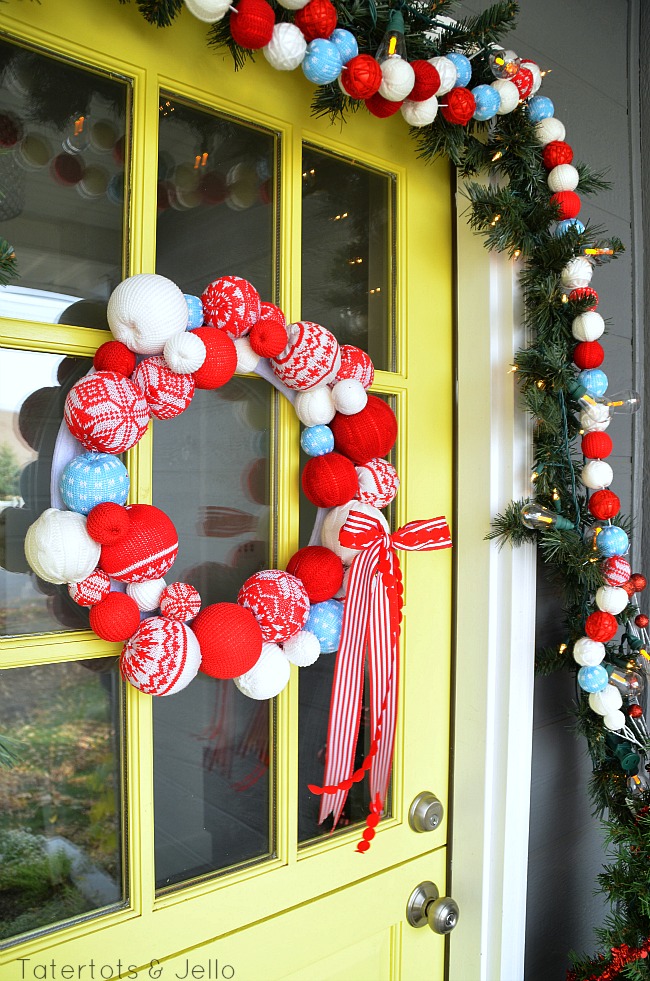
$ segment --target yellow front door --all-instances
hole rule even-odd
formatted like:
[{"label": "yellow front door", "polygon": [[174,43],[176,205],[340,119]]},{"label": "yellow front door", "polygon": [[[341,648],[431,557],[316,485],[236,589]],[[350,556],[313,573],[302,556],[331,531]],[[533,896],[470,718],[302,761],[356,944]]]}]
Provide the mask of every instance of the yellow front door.
[{"label": "yellow front door", "polygon": [[[0,876],[3,979],[120,977],[294,979],[444,978],[444,940],[405,921],[406,899],[421,881],[432,880],[445,894],[447,817],[430,833],[416,833],[409,824],[409,805],[424,790],[448,804],[451,602],[450,552],[408,554],[402,561],[406,596],[397,736],[389,802],[369,852],[355,852],[367,809],[367,790],[352,793],[335,834],[318,824],[318,800],[306,787],[322,780],[333,657],[324,653],[313,668],[293,668],[290,684],[274,702],[245,701],[232,684],[201,676],[184,692],[156,701],[121,683],[114,659],[121,647],[97,640],[60,590],[39,588],[23,563],[20,545],[30,517],[50,505],[50,474],[61,446],[61,394],[86,371],[96,347],[108,338],[102,315],[111,289],[126,275],[158,271],[195,296],[212,279],[230,272],[247,278],[291,319],[323,322],[345,343],[368,349],[377,368],[372,392],[390,401],[400,422],[394,460],[402,485],[390,517],[395,525],[452,512],[451,193],[448,167],[418,161],[402,118],[378,120],[361,111],[341,126],[309,115],[312,88],[300,72],[275,73],[261,57],[235,75],[228,60],[206,47],[204,26],[185,11],[170,30],[154,30],[141,19],[134,3],[41,0],[40,5],[11,2],[2,12],[2,121],[12,118],[21,131],[0,160],[0,180],[23,196],[13,210],[0,200],[1,233],[15,245],[23,277],[1,302],[1,437],[22,472],[20,486],[3,491],[0,729],[15,751],[15,768],[2,772],[0,850],[13,875]],[[309,537],[315,515],[300,498],[300,426],[290,405],[261,378],[247,374],[214,391],[200,392],[190,410],[171,422],[155,422],[128,458],[131,502],[152,502],[170,513],[180,532],[181,552],[169,579],[194,582],[206,603],[233,600],[246,577],[260,568],[281,568]],[[35,883],[20,880],[27,865],[37,881],[31,902],[18,906]],[[83,125],[76,97],[91,91]]]}]

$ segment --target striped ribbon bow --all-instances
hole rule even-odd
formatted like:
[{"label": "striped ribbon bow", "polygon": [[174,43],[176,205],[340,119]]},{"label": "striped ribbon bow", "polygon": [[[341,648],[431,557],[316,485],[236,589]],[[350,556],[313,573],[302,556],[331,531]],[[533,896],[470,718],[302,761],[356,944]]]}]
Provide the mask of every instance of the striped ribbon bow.
[{"label": "striped ribbon bow", "polygon": [[[402,614],[402,578],[396,549],[408,551],[448,548],[451,544],[448,525],[443,517],[409,523],[391,535],[377,517],[352,509],[339,534],[339,541],[343,546],[360,549],[351,566],[331,698],[324,783],[322,787],[309,785],[310,792],[322,795],[319,823],[332,814],[336,827],[351,785],[361,781],[369,769],[373,819],[368,819],[369,829],[377,823],[389,781],[395,733],[398,681],[398,644]],[[353,771],[363,697],[365,650],[368,654],[372,738],[368,754],[359,768]],[[367,830],[358,850],[366,851],[374,832]]]}]

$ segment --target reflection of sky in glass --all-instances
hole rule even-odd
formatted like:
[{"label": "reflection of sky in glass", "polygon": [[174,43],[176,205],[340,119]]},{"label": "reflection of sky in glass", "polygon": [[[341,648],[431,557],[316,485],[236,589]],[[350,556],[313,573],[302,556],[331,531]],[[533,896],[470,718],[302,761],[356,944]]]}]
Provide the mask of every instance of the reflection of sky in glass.
[{"label": "reflection of sky in glass", "polygon": [[40,388],[58,385],[56,375],[58,366],[63,359],[63,355],[42,353],[35,359],[33,352],[24,352],[11,349],[0,349],[0,410],[18,412],[28,392],[34,391]]}]

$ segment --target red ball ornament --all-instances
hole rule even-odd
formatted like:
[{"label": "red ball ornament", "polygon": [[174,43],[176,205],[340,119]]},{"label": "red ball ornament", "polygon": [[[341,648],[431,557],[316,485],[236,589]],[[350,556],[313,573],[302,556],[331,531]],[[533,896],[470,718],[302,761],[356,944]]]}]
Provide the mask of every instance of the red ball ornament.
[{"label": "red ball ornament", "polygon": [[[629,706],[627,710],[629,717],[634,718],[639,718],[643,715],[643,711],[642,707],[638,704],[633,703]],[[647,617],[646,619],[646,624],[647,626]]]},{"label": "red ball ornament", "polygon": [[162,357],[154,356],[142,360],[133,374],[132,380],[143,393],[152,415],[161,420],[173,419],[187,409],[191,403],[195,389],[195,380],[192,374],[179,374],[171,370]]},{"label": "red ball ornament", "polygon": [[641,573],[635,573],[631,576],[630,580],[634,587],[636,592],[640,592],[644,590],[647,586],[647,579]]},{"label": "red ball ornament", "polygon": [[93,364],[96,371],[108,371],[128,377],[132,374],[136,366],[137,360],[136,354],[130,350],[126,345],[118,341],[108,341],[101,345],[94,354]]},{"label": "red ball ornament", "polygon": [[581,201],[578,195],[573,191],[560,191],[552,195],[550,199],[551,203],[557,205],[559,209],[558,216],[558,220],[563,220],[573,218],[577,216],[581,207]]},{"label": "red ball ornament", "polygon": [[449,123],[460,125],[466,125],[472,117],[476,108],[476,104],[475,99],[471,91],[463,87],[458,87],[452,89],[446,96],[446,103],[440,103],[440,112]]},{"label": "red ball ornament", "polygon": [[424,101],[436,94],[440,87],[440,76],[435,66],[425,60],[418,60],[410,62],[415,74],[415,83],[408,97],[409,101]]},{"label": "red ball ornament", "polygon": [[643,629],[647,628],[650,622],[650,620],[648,616],[644,614],[638,614],[635,618],[634,622],[636,626]]},{"label": "red ball ornament", "polygon": [[355,99],[369,99],[377,93],[382,81],[381,69],[376,59],[369,54],[361,54],[351,58],[344,67],[340,77],[340,84],[346,94]]},{"label": "red ball ornament", "polygon": [[606,643],[614,637],[618,629],[618,623],[615,617],[611,614],[599,610],[589,615],[586,620],[585,625],[585,633],[591,639],[602,643]]},{"label": "red ball ornament", "polygon": [[[102,544],[99,567],[114,579],[127,583],[142,582],[161,577],[171,568],[178,551],[178,537],[174,524],[166,514],[155,506],[146,504],[134,504],[121,508],[128,519],[124,528],[123,518],[117,518],[115,510],[108,511],[109,504],[99,504],[88,515],[87,529],[89,534]],[[102,516],[106,519],[100,526]]]},{"label": "red ball ornament", "polygon": [[201,651],[201,671],[212,677],[224,679],[236,677],[250,670],[260,657],[263,641],[261,629],[252,612],[241,605],[223,602],[206,606],[194,620],[191,629],[199,643]]},{"label": "red ball ornament", "polygon": [[374,395],[369,395],[367,405],[357,414],[348,416],[337,413],[330,424],[334,437],[336,451],[342,453],[358,465],[367,463],[374,458],[388,456],[397,438],[397,422],[394,412],[386,402]]},{"label": "red ball ornament", "polygon": [[144,396],[131,380],[114,372],[99,371],[81,379],[70,389],[65,402],[64,417],[71,434],[88,450],[118,454],[126,451],[136,444],[146,432],[150,417],[150,412]]},{"label": "red ball ornament", "polygon": [[310,603],[319,603],[333,598],[340,588],[343,581],[344,570],[341,558],[325,546],[307,546],[294,553],[287,565],[287,572],[296,577],[304,584]]},{"label": "red ball ornament", "polygon": [[243,336],[260,319],[261,307],[259,294],[250,282],[237,275],[219,277],[208,285],[201,296],[205,324],[222,329],[233,338]]},{"label": "red ball ornament", "polygon": [[542,154],[543,162],[546,169],[550,170],[562,164],[571,164],[574,155],[571,147],[565,141],[550,141],[544,148]]},{"label": "red ball ornament", "polygon": [[518,89],[520,97],[520,101],[522,101],[530,95],[534,84],[534,77],[532,73],[528,68],[520,67],[515,76],[510,79]]},{"label": "red ball ornament", "polygon": [[569,294],[568,301],[575,302],[587,300],[592,300],[590,305],[585,308],[588,311],[596,310],[598,305],[599,299],[597,292],[592,287],[580,287],[572,290]]},{"label": "red ball ornament", "polygon": [[630,598],[635,594],[636,590],[634,585],[631,579],[624,583],[620,586],[625,590]]},{"label": "red ball ornament", "polygon": [[85,169],[82,160],[67,153],[60,153],[51,160],[50,167],[50,172],[54,180],[59,184],[63,186],[73,186],[79,183],[83,177]]},{"label": "red ball ornament", "polygon": [[241,606],[251,610],[260,626],[264,640],[270,642],[281,643],[291,638],[303,628],[309,615],[310,604],[305,588],[300,580],[287,572],[280,570],[266,570],[255,574],[245,581],[238,594],[237,601]]},{"label": "red ball ornament", "polygon": [[226,384],[234,375],[237,363],[237,354],[233,340],[224,331],[211,327],[196,328],[192,333],[200,337],[206,348],[206,358],[202,366],[193,375],[196,388],[201,389],[216,389]]},{"label": "red ball ornament", "polygon": [[608,489],[600,489],[590,496],[588,505],[591,513],[599,520],[606,520],[614,517],[620,512],[620,500],[616,494]]},{"label": "red ball ornament", "polygon": [[302,486],[305,496],[317,507],[327,508],[336,507],[347,503],[357,495],[359,488],[358,477],[353,463],[346,457],[334,451],[321,456],[311,457],[305,465],[302,474]]},{"label": "red ball ornament", "polygon": [[336,10],[330,0],[312,0],[301,9],[295,11],[294,22],[299,27],[308,43],[317,38],[329,38],[336,27],[338,18]]},{"label": "red ball ornament", "polygon": [[280,309],[269,303],[263,303],[260,318],[251,328],[248,336],[252,349],[259,357],[266,358],[276,357],[281,354],[287,344],[288,337],[284,315]]},{"label": "red ball ornament", "polygon": [[613,442],[610,436],[606,432],[596,431],[586,432],[582,439],[582,452],[585,457],[591,459],[604,459],[611,454],[613,447]]},{"label": "red ball ornament", "polygon": [[582,370],[596,368],[600,366],[604,361],[605,353],[601,344],[597,341],[582,341],[576,345],[573,354],[573,362]]},{"label": "red ball ornament", "polygon": [[258,50],[267,45],[271,40],[275,23],[275,14],[272,7],[264,0],[240,0],[235,10],[231,13],[229,22],[231,37],[241,47],[252,50]]},{"label": "red ball ornament", "polygon": [[601,569],[606,582],[610,585],[615,586],[622,586],[629,581],[631,573],[631,567],[629,562],[622,556],[615,555],[605,559],[601,564]]},{"label": "red ball ornament", "polygon": [[371,97],[365,100],[365,105],[369,112],[378,118],[387,118],[398,112],[403,102],[396,101],[394,102],[386,99],[377,92]]},{"label": "red ball ornament", "polygon": [[111,592],[104,598],[90,609],[90,626],[94,633],[102,639],[111,642],[123,642],[128,640],[137,630],[140,624],[140,612],[136,603],[130,596],[120,592]]},{"label": "red ball ornament", "polygon": [[341,357],[341,365],[336,377],[337,381],[345,379],[357,379],[366,390],[372,385],[374,378],[374,365],[369,355],[364,351],[352,345],[342,345],[340,349]]},{"label": "red ball ornament", "polygon": [[111,589],[110,578],[102,571],[97,569],[82,581],[68,584],[68,592],[72,599],[78,604],[85,607],[90,607],[96,605],[109,594]]},{"label": "red ball ornament", "polygon": [[198,615],[201,607],[201,597],[197,590],[187,582],[177,582],[165,587],[160,596],[160,612],[163,617],[184,621],[190,620]]}]

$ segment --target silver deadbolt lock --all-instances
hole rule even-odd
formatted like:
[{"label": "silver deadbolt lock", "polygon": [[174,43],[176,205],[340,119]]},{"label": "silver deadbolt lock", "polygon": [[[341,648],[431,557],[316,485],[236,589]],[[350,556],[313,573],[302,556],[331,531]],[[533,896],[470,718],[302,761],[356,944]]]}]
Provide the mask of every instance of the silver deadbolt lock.
[{"label": "silver deadbolt lock", "polygon": [[442,804],[432,792],[424,791],[416,796],[409,809],[409,824],[412,830],[419,832],[433,831],[438,827],[444,817],[444,809]]},{"label": "silver deadbolt lock", "polygon": [[450,897],[440,897],[436,885],[430,881],[426,881],[419,884],[413,891],[408,900],[406,910],[406,917],[409,924],[414,927],[419,928],[427,925],[436,933],[445,935],[456,927],[459,917],[459,908],[456,902]]}]

